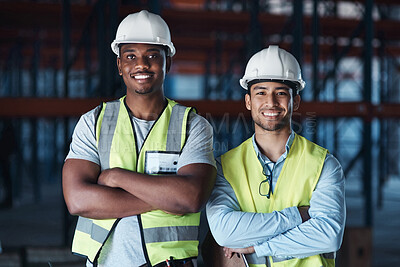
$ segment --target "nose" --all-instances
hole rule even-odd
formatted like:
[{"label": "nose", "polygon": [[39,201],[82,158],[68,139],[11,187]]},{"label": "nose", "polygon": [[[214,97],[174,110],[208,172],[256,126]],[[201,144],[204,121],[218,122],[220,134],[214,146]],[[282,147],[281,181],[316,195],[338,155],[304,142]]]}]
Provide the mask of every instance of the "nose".
[{"label": "nose", "polygon": [[149,59],[148,61],[147,57],[141,56],[143,57],[137,57],[136,64],[135,68],[138,69],[148,69],[149,67]]},{"label": "nose", "polygon": [[265,95],[265,102],[267,107],[273,107],[277,106],[278,103],[276,99],[275,94],[269,93]]}]

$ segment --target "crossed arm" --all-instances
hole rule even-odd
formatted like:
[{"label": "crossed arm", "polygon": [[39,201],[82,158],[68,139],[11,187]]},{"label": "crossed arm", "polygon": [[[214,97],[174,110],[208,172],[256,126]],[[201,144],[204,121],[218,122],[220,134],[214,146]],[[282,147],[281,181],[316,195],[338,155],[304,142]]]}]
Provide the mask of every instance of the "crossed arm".
[{"label": "crossed arm", "polygon": [[316,189],[313,193],[308,212],[311,218],[303,217],[301,208],[292,207],[270,213],[250,213],[241,211],[233,190],[225,179],[219,175],[213,192],[207,205],[207,216],[211,231],[217,243],[225,247],[225,253],[229,258],[233,252],[244,253],[256,252],[258,256],[299,257],[306,257],[317,254],[337,251],[340,246],[343,233],[345,218],[344,187],[344,178],[342,170],[336,159],[331,157],[325,161],[327,163]]},{"label": "crossed arm", "polygon": [[[217,243],[222,246],[233,248],[243,248],[248,247],[269,239],[293,228],[302,223],[303,219],[299,211],[298,207],[292,207],[270,213],[258,213],[241,211],[240,207],[233,190],[229,183],[225,179],[220,176],[217,179],[214,190],[207,204],[207,217],[211,231]],[[304,220],[307,220],[306,215],[304,215]],[[305,207],[305,214],[308,209]]]},{"label": "crossed arm", "polygon": [[79,159],[67,159],[63,168],[63,193],[69,212],[73,214],[96,219],[119,218],[135,215],[157,209],[176,214],[183,214],[196,212],[200,210],[207,200],[212,190],[216,174],[216,170],[212,165],[199,163],[191,164],[181,167],[176,175],[166,176],[153,176],[117,168],[110,169],[100,172],[100,166],[90,161]]}]

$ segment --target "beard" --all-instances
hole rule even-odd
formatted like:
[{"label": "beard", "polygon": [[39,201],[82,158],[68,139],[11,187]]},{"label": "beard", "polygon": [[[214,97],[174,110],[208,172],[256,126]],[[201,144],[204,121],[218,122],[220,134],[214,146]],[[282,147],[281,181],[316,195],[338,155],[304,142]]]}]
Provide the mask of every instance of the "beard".
[{"label": "beard", "polygon": [[137,89],[136,88],[135,93],[142,95],[144,95],[149,94],[153,92],[153,88],[140,88],[142,89]]},{"label": "beard", "polygon": [[291,122],[291,120],[289,114],[288,114],[280,120],[278,121],[265,121],[261,119],[257,116],[253,116],[254,123],[259,127],[264,130],[270,132],[274,132],[279,131],[288,127],[290,128]]}]

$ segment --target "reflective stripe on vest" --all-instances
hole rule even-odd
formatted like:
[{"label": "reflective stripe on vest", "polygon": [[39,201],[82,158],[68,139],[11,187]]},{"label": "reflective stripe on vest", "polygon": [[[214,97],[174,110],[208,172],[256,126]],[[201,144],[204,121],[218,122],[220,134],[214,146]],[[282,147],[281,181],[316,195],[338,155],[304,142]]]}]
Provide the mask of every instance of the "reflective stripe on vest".
[{"label": "reflective stripe on vest", "polygon": [[87,218],[83,217],[79,217],[79,219],[77,223],[77,229],[78,229],[82,232],[90,235],[93,240],[98,242],[101,243],[106,239],[109,231],[106,229],[98,225],[93,223],[93,221]]},{"label": "reflective stripe on vest", "polygon": [[79,217],[75,231],[72,246],[72,252],[79,255],[86,256],[90,262],[94,262],[98,253],[105,241],[108,237],[110,232],[114,225],[117,220],[115,219],[98,220],[94,220],[83,217]]},{"label": "reflective stripe on vest", "polygon": [[101,170],[109,169],[110,165],[109,161],[110,155],[109,151],[111,150],[112,141],[115,130],[117,123],[118,118],[121,104],[121,101],[117,100],[116,101],[110,102],[105,105],[104,112],[102,111],[100,115],[101,117],[101,123],[98,122],[97,125],[101,129],[97,129],[96,132],[98,136],[96,136],[98,151],[100,160]]},{"label": "reflective stripe on vest", "polygon": [[[144,173],[145,155],[147,151],[162,151],[180,153],[186,139],[186,131],[188,118],[191,108],[186,108],[169,99],[167,106],[153,126],[144,142],[139,155],[136,150],[134,131],[128,111],[125,105],[124,98],[104,104],[96,125],[96,136],[101,166],[101,170],[117,167]],[[198,234],[200,218],[200,213],[181,216],[171,215],[158,210],[140,215],[143,227],[143,234],[146,245],[146,250],[152,265],[165,260],[171,256],[177,259],[198,256]],[[78,254],[88,255],[89,260],[93,261],[107,238],[111,229],[117,223],[117,219],[105,220],[93,220],[85,218],[79,218],[74,241],[73,251]],[[75,240],[77,236],[82,236],[81,233],[86,233],[84,240]],[[82,243],[87,243],[90,248],[82,250]],[[96,227],[105,223],[105,228]]]},{"label": "reflective stripe on vest", "polygon": [[[237,147],[224,154],[221,158],[222,167],[224,176],[231,185],[237,198],[242,211],[259,213],[264,212],[270,213],[276,210],[281,210],[288,207],[309,205],[312,193],[318,181],[326,156],[327,150],[296,134],[293,142],[278,179],[273,193],[269,199],[259,194],[259,184],[264,178],[262,171],[262,167],[258,159],[253,146],[252,138],[250,138]],[[302,259],[294,258],[290,259],[274,257],[258,257],[254,253],[246,256],[250,266],[283,266],[287,267],[296,266],[334,266],[334,259],[328,259],[323,255],[317,255]],[[297,179],[292,179],[292,177],[297,177]]]},{"label": "reflective stripe on vest", "polygon": [[198,226],[182,226],[178,227],[174,226],[170,226],[168,227],[162,227],[143,229],[146,242],[149,243],[163,242],[180,241],[185,241],[196,240],[198,237]]}]

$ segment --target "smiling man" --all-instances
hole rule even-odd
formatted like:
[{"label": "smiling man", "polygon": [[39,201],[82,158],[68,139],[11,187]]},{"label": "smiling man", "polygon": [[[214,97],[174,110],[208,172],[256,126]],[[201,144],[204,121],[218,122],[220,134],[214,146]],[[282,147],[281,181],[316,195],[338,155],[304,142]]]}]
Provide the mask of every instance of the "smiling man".
[{"label": "smiling man", "polygon": [[76,228],[72,248],[73,253],[87,257],[87,266],[196,266],[196,257],[198,256],[200,211],[205,204],[212,190],[216,173],[213,151],[212,129],[209,123],[190,108],[181,105],[165,97],[163,86],[165,77],[171,67],[171,58],[175,53],[168,26],[160,16],[144,11],[127,16],[119,25],[115,39],[111,45],[112,50],[117,56],[118,71],[126,86],[126,96],[114,101],[104,103],[81,117],[74,131],[70,148],[63,169],[63,192],[67,206],[71,214],[80,215]]},{"label": "smiling man", "polygon": [[[341,246],[345,222],[344,175],[341,167],[336,158],[325,149],[309,141],[291,130],[292,113],[300,107],[300,92],[306,86],[302,79],[300,67],[293,55],[276,46],[271,46],[255,54],[248,62],[244,76],[240,81],[241,86],[246,89],[245,104],[253,119],[255,131],[254,135],[239,146],[229,151],[217,159],[217,178],[214,190],[207,204],[206,212],[211,232],[216,242],[223,247],[226,258],[231,258],[236,253],[243,253],[250,266],[325,266],[335,266],[335,253]],[[211,262],[206,266],[221,266]],[[228,260],[227,266],[231,266]]]}]

